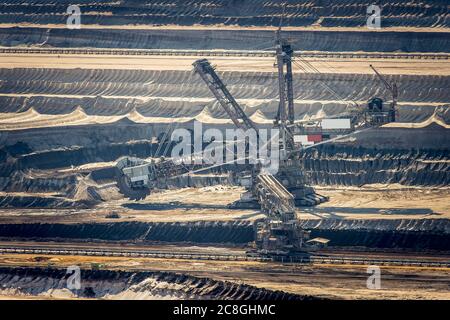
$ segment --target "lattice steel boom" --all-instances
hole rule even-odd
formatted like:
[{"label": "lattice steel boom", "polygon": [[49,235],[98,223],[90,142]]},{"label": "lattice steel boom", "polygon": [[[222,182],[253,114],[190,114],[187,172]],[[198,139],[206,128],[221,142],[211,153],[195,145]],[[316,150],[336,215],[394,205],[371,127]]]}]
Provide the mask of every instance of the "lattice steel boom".
[{"label": "lattice steel boom", "polygon": [[207,59],[201,59],[194,62],[193,65],[196,73],[198,73],[224,109],[226,111],[230,118],[237,127],[244,130],[253,129],[257,132],[256,126],[245,113],[243,110],[230,93],[225,85],[219,77]]}]

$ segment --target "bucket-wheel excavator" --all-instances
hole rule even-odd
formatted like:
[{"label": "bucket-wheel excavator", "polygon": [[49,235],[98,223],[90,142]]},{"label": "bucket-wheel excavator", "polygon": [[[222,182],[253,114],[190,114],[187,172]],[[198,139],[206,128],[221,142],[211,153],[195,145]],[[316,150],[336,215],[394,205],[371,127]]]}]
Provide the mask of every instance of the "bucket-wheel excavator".
[{"label": "bucket-wheel excavator", "polygon": [[[266,218],[255,223],[255,238],[256,252],[263,255],[276,256],[295,255],[313,249],[308,244],[309,232],[301,228],[295,209],[296,205],[316,205],[329,199],[315,193],[314,189],[306,184],[300,156],[305,147],[297,143],[295,135],[322,132],[327,131],[321,119],[314,120],[316,124],[312,127],[295,121],[292,67],[294,57],[291,45],[281,37],[281,30],[278,29],[276,41],[276,65],[278,69],[279,97],[279,105],[274,127],[280,130],[276,140],[268,142],[278,144],[280,154],[277,174],[270,174],[262,169],[262,163],[255,164],[248,172],[242,172],[232,181],[239,185],[244,185],[247,189],[245,201],[238,202],[236,206],[244,205],[252,202],[258,204]],[[165,187],[169,179],[209,168],[212,164],[206,164],[201,161],[194,161],[190,164],[174,159],[159,159],[148,162],[137,158],[124,157],[117,162],[118,185],[122,193],[132,199],[138,200],[146,197],[152,189]],[[207,59],[203,59],[193,62],[194,70],[203,80],[237,128],[244,130],[257,130],[257,126],[247,115],[228,90]],[[395,84],[390,84],[374,69],[387,88],[393,93],[393,101],[387,113],[383,108],[382,104],[375,107],[371,104],[378,98],[370,100],[367,108],[357,108],[342,116],[351,124],[343,130],[337,129],[332,132],[344,134],[355,134],[357,128],[378,126],[395,120],[395,109],[397,98],[397,89]]]}]

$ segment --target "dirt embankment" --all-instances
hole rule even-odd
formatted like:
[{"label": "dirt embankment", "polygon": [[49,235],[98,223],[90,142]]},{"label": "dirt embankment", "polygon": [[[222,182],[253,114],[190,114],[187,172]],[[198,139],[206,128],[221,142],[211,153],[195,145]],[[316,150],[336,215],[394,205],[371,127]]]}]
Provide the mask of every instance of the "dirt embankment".
[{"label": "dirt embankment", "polygon": [[[253,223],[236,221],[234,222],[201,222],[179,223],[149,223],[129,222],[107,223],[71,224],[0,224],[0,237],[4,239],[22,239],[42,241],[53,239],[87,241],[116,241],[175,242],[179,243],[184,242],[203,244],[214,243],[241,245],[254,241]],[[418,250],[431,250],[450,251],[450,221],[446,219],[396,219],[359,220],[353,219],[322,219],[320,220],[301,220],[304,228],[311,230],[311,237],[324,237],[330,239],[330,245],[345,247],[353,246],[375,248],[382,248]]]},{"label": "dirt embankment", "polygon": [[237,300],[314,300],[313,296],[304,296],[278,291],[263,289],[252,286],[225,281],[219,281],[208,278],[203,278],[167,272],[134,272],[99,270],[81,270],[81,288],[72,290],[67,289],[68,278],[71,274],[66,274],[66,270],[43,268],[13,268],[1,267],[0,272],[0,295],[13,296],[20,298],[35,297],[62,299],[69,298],[132,299],[214,299]]},{"label": "dirt embankment", "polygon": [[[181,29],[169,30],[155,29],[149,30],[91,29],[85,28],[78,30],[43,28],[25,28],[0,28],[0,46],[23,46],[75,47],[149,49],[215,49],[258,50],[272,48],[274,40],[274,30],[221,30],[217,27],[210,30],[185,30]],[[312,51],[332,51],[399,52],[450,52],[449,37],[447,32],[409,32],[337,31],[317,31],[285,31],[284,35],[293,41],[297,50]]]}]

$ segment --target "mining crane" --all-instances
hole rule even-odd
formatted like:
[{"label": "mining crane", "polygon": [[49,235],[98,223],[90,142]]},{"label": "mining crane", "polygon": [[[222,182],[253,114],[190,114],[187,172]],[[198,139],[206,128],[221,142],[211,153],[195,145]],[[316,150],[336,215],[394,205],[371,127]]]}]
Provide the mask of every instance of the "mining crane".
[{"label": "mining crane", "polygon": [[[316,194],[313,188],[306,185],[300,157],[303,147],[295,144],[295,134],[302,130],[310,131],[300,123],[295,123],[292,75],[293,50],[288,42],[281,38],[279,28],[276,40],[276,65],[278,69],[279,105],[274,125],[280,132],[278,140],[269,142],[279,144],[280,148],[279,171],[273,175],[261,170],[261,163],[252,167],[250,183],[246,184],[248,197],[245,202],[258,203],[266,218],[255,223],[255,236],[256,252],[263,255],[276,256],[294,255],[312,249],[308,246],[309,232],[301,227],[295,211],[295,205],[315,205],[328,199]],[[208,168],[212,165],[205,165],[200,161],[189,164],[173,159],[162,159],[147,161],[136,158],[124,157],[117,162],[118,185],[122,193],[133,199],[143,199],[153,188],[165,188],[169,179]],[[206,58],[193,62],[195,72],[201,77],[237,128],[245,130],[257,130],[257,128],[228,90]],[[397,89],[395,83],[390,84],[372,67],[388,89],[392,92],[393,100],[389,111],[385,112],[379,98],[370,99],[367,109],[350,112],[349,116],[353,119],[362,120],[362,126],[376,126],[395,120],[395,109],[397,98]],[[232,181],[239,184],[239,179]],[[321,130],[325,127],[322,121]],[[338,134],[345,133],[338,130]]]},{"label": "mining crane", "polygon": [[[279,81],[283,81],[280,87],[280,100],[278,112],[279,117],[275,121],[275,127],[279,128],[279,134],[280,156],[279,169],[276,176],[288,190],[289,192],[293,193],[295,201],[297,205],[314,205],[327,200],[327,198],[316,194],[313,188],[305,184],[305,179],[303,173],[299,168],[301,165],[300,160],[293,152],[295,148],[291,129],[288,125],[290,121],[287,116],[294,118],[293,109],[293,100],[286,105],[284,97],[292,96],[292,82],[290,86],[285,79],[292,79],[292,68],[287,68],[287,75],[284,74],[284,67],[278,69],[283,74],[279,76]],[[252,129],[258,132],[255,125],[247,116],[243,110],[229,92],[207,59],[201,59],[193,63],[194,69],[205,82],[220,103],[224,108],[238,128],[247,130]],[[283,50],[289,50],[290,54],[292,53],[289,45],[279,46],[278,58],[279,64],[288,63],[283,59],[286,55]],[[292,108],[286,108],[292,104]],[[285,95],[286,91],[290,94]],[[246,206],[242,202],[241,205]]]},{"label": "mining crane", "polygon": [[[282,39],[279,28],[276,39],[276,50],[279,90],[279,105],[277,115],[274,124],[279,130],[279,140],[270,142],[279,144],[280,150],[279,171],[274,175],[258,170],[253,170],[251,183],[246,194],[251,195],[246,202],[253,197],[253,201],[258,203],[266,218],[255,225],[255,242],[258,253],[269,255],[291,255],[305,250],[307,241],[309,237],[309,233],[301,228],[295,210],[295,204],[308,205],[313,205],[327,200],[327,198],[316,194],[312,187],[306,185],[301,162],[294,143],[294,137],[292,129],[295,120],[292,75],[292,59],[293,51],[290,44]],[[200,76],[231,118],[234,124],[239,128],[256,130],[256,126],[250,120],[228,90],[207,59],[201,59],[193,63],[194,69]]]},{"label": "mining crane", "polygon": [[[296,215],[295,204],[312,205],[328,200],[316,194],[313,189],[305,184],[300,158],[294,152],[293,136],[289,124],[294,124],[294,114],[292,85],[291,46],[277,38],[277,61],[279,73],[280,100],[277,119],[273,122],[280,130],[279,140],[270,142],[278,144],[281,148],[281,153],[278,173],[274,175],[260,170],[261,165],[255,165],[251,172],[251,183],[247,187],[247,193],[251,197],[246,202],[257,203],[267,218],[255,223],[255,241],[257,254],[263,254],[272,256],[291,255],[305,250],[309,234],[306,230],[302,229]],[[153,188],[164,188],[168,179],[201,169],[202,165],[187,165],[181,161],[176,161],[172,159],[161,159],[148,162],[141,159],[124,157],[116,164],[118,175],[118,185],[122,193],[126,194],[133,199],[143,199]],[[249,118],[230,93],[209,62],[204,58],[193,63],[195,71],[203,80],[237,127],[244,130],[257,130],[256,126]],[[239,178],[235,182],[240,183]]]},{"label": "mining crane", "polygon": [[275,124],[280,130],[280,134],[282,150],[290,150],[294,149],[294,141],[292,133],[287,124],[294,124],[295,117],[294,112],[294,99],[293,86],[292,65],[293,51],[291,45],[281,37],[281,28],[278,28],[276,35],[276,66],[278,70],[279,100],[279,105],[277,115],[275,120]]}]

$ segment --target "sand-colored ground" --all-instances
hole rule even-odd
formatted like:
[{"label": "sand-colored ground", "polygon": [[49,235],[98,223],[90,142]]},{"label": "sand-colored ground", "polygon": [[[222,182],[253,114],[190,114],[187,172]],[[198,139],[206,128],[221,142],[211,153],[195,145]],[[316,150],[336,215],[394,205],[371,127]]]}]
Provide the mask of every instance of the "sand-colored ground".
[{"label": "sand-colored ground", "polygon": [[[190,26],[170,25],[150,25],[152,24],[117,25],[82,24],[82,29],[92,29],[145,30],[218,30],[241,30],[264,31],[275,31],[279,28],[276,26],[249,26],[227,25],[220,24],[212,25],[194,25]],[[327,27],[316,25],[310,25],[312,26],[293,27],[283,26],[283,30],[288,31],[336,31],[355,32],[368,31],[376,33],[391,32],[449,32],[449,28],[439,27],[384,27],[381,29],[369,29],[366,27]],[[9,28],[20,27],[24,28],[67,29],[67,24],[47,24],[25,23],[1,23],[0,28]]]},{"label": "sand-colored ground", "polygon": [[[121,200],[113,200],[102,203],[91,209],[0,209],[0,223],[34,223],[38,222],[57,223],[105,222],[130,221],[155,222],[165,222],[251,220],[264,217],[258,209],[228,209],[227,205],[239,199],[243,189],[238,187],[215,186],[200,188],[186,188],[175,190],[168,190],[151,194],[144,200],[139,201]],[[361,188],[335,188],[329,187],[316,189],[317,193],[331,197],[329,201],[315,207],[298,208],[297,212],[300,219],[319,219],[326,218],[349,219],[415,219],[450,218],[450,189],[432,189],[410,188],[398,185],[385,186],[381,185],[374,185]],[[109,220],[106,215],[113,211],[120,214],[120,219]]]},{"label": "sand-colored ground", "polygon": [[313,208],[304,208],[299,210],[301,218],[309,218],[313,215],[323,218],[328,217],[341,218],[346,219],[350,218],[361,219],[377,219],[381,218],[386,219],[392,218],[399,219],[405,219],[412,218],[416,219],[429,218],[450,218],[450,189],[424,189],[404,186],[396,184],[389,185],[370,185],[361,187],[337,188],[330,187],[322,188],[316,188],[316,192],[330,197],[330,201]]},{"label": "sand-colored ground", "polygon": [[[0,68],[59,68],[72,69],[76,68],[93,69],[126,69],[149,70],[193,70],[192,64],[196,59],[205,58],[210,60],[212,64],[217,66],[217,71],[237,71],[274,72],[274,57],[236,57],[180,56],[130,56],[104,55],[98,56],[82,55],[30,54],[0,54]],[[450,75],[450,62],[446,60],[386,59],[369,58],[365,59],[357,58],[304,58],[309,62],[320,72],[346,74],[352,73],[373,74],[373,70],[368,65],[373,64],[382,74],[423,75]],[[298,66],[294,65],[294,73],[304,73]]]}]

